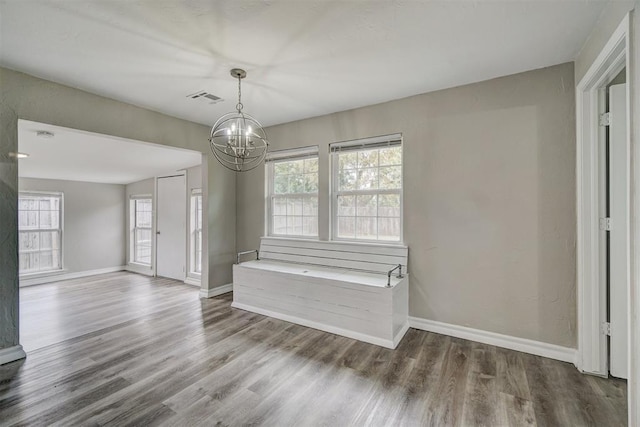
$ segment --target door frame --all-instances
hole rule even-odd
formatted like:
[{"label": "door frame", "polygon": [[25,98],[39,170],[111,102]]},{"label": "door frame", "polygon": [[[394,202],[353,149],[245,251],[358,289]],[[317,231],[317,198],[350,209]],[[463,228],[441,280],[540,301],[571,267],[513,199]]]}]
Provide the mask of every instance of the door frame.
[{"label": "door frame", "polygon": [[[599,226],[601,202],[604,198],[604,187],[600,179],[600,171],[603,160],[599,142],[605,136],[598,122],[602,99],[602,89],[626,66],[627,98],[627,162],[631,166],[631,128],[636,125],[631,120],[631,98],[634,85],[630,51],[630,17],[628,13],[621,22],[576,88],[576,162],[577,206],[577,312],[578,346],[576,365],[582,372],[603,376],[608,376],[608,360],[606,335],[602,331],[602,324],[606,319],[606,295],[603,291],[602,280],[605,266],[602,255],[603,243]],[[637,385],[631,380],[640,374],[631,336],[639,333],[637,320],[632,322],[634,310],[640,309],[632,298],[637,292],[632,292],[631,283],[637,287],[640,272],[636,265],[631,276],[631,259],[628,259],[629,281],[627,291],[629,332],[628,336],[629,368],[628,397],[630,426],[638,416],[637,407]],[[640,235],[636,229],[632,243],[629,238],[629,250],[640,247]],[[631,199],[634,189],[630,174],[626,177]],[[630,205],[629,219],[635,211],[635,205]],[[640,182],[638,175],[634,178]]]}]

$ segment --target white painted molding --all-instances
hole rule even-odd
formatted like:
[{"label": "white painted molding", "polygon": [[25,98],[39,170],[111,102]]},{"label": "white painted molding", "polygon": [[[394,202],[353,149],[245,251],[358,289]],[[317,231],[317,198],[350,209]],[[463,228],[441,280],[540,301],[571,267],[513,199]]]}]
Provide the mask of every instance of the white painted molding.
[{"label": "white painted molding", "polygon": [[0,365],[6,364],[15,361],[26,358],[26,354],[21,345],[16,345],[8,348],[0,349]]},{"label": "white painted molding", "polygon": [[388,340],[373,336],[356,332],[352,330],[344,329],[337,327],[282,313],[269,310],[241,303],[233,302],[232,307],[260,314],[270,317],[301,325],[326,332],[332,333],[387,348],[394,349],[408,330],[410,325],[407,323],[392,340]]},{"label": "white painted molding", "polygon": [[576,349],[556,345],[492,332],[425,319],[414,317],[409,317],[409,324],[413,328],[455,337],[469,340],[531,354],[571,363],[575,365],[576,357]]},{"label": "white painted molding", "polygon": [[29,278],[21,278],[19,281],[19,286],[24,287],[42,284],[85,277],[127,270],[125,266],[118,266],[116,267],[112,267],[100,269],[68,273],[57,273]]},{"label": "white painted molding", "polygon": [[207,290],[205,289],[201,289],[200,292],[199,297],[202,298],[209,298],[223,294],[234,291],[233,290],[233,284],[229,284]]},{"label": "white painted molding", "polygon": [[184,283],[192,286],[201,287],[201,278],[187,277],[186,278],[184,281]]},{"label": "white painted molding", "polygon": [[[576,87],[576,187],[577,239],[576,243],[577,267],[577,316],[578,336],[576,365],[579,370],[595,375],[608,376],[608,361],[606,337],[601,331],[601,325],[606,319],[606,294],[602,285],[604,272],[601,248],[604,246],[604,232],[599,230],[599,219],[602,214],[602,195],[599,169],[604,155],[598,142],[602,137],[602,128],[598,126],[598,114],[603,102],[599,92],[622,68],[627,67],[627,81],[631,84],[628,40],[630,20],[628,13],[613,33],[606,44]],[[628,91],[627,100],[631,99]]]},{"label": "white painted molding", "polygon": [[640,261],[640,227],[638,227],[640,214],[640,196],[638,191],[640,187],[640,120],[638,119],[640,107],[640,8],[636,2],[636,7],[631,13],[632,28],[630,28],[631,46],[629,65],[627,69],[627,80],[630,87],[629,109],[631,128],[631,187],[632,191],[631,200],[632,225],[631,250],[631,283],[629,305],[630,324],[629,329],[629,374],[627,387],[629,415],[628,420],[628,426],[640,426]]}]

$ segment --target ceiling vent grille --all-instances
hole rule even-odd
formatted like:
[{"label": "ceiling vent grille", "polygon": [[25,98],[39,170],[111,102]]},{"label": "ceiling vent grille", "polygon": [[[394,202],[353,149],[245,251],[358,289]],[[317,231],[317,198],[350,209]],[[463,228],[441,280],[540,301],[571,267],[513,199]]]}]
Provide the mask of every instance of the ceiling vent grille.
[{"label": "ceiling vent grille", "polygon": [[197,92],[186,96],[189,98],[196,100],[200,100],[205,102],[209,104],[215,104],[223,101],[223,99],[217,96],[212,94],[205,91],[199,91]]}]

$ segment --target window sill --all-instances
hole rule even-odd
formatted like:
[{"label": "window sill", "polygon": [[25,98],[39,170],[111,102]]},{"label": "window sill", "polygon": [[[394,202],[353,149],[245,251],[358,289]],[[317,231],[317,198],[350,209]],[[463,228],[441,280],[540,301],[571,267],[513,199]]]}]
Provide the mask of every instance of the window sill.
[{"label": "window sill", "polygon": [[352,244],[356,244],[372,246],[390,247],[407,246],[401,241],[391,241],[369,240],[353,240],[347,239],[333,238],[328,241],[339,243]]},{"label": "window sill", "polygon": [[151,266],[151,264],[147,264],[136,262],[130,262],[126,265],[129,265],[139,267],[148,267],[149,269],[153,268]]},{"label": "window sill", "polygon": [[61,269],[56,269],[31,273],[27,273],[19,274],[19,279],[33,279],[37,278],[44,277],[59,275],[60,275],[65,273],[69,271],[66,269]]},{"label": "window sill", "polygon": [[372,246],[393,248],[406,247],[404,242],[371,241],[365,240],[355,240],[337,239],[321,240],[318,238],[311,238],[291,236],[269,235],[265,236],[262,236],[261,239],[291,240],[317,242],[324,243],[322,242],[350,245]]},{"label": "window sill", "polygon": [[318,236],[302,236],[282,235],[268,235],[262,237],[269,238],[280,239],[291,240],[295,240],[316,241],[320,241]]}]

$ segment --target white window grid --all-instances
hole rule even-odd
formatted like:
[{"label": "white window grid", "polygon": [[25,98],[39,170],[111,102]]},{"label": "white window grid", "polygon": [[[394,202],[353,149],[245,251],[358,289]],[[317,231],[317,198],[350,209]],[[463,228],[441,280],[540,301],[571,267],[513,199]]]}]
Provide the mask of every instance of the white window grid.
[{"label": "white window grid", "polygon": [[152,231],[153,215],[152,198],[132,198],[134,211],[133,220],[133,262],[145,265],[151,265],[152,249]]},{"label": "white window grid", "polygon": [[[354,142],[341,144],[337,147],[331,147],[332,173],[332,195],[331,200],[332,210],[331,227],[333,240],[386,243],[402,243],[402,213],[403,199],[402,176],[403,152],[400,138],[383,138],[374,138],[371,143]],[[380,150],[399,149],[399,161],[380,163]],[[341,168],[340,155],[356,156],[356,163]],[[340,186],[341,171],[347,171],[352,185]],[[361,163],[361,152],[365,158],[367,153],[377,153],[375,162],[370,161]],[[386,179],[391,168],[394,168],[394,179],[381,183],[380,179],[382,175]],[[376,139],[391,139],[384,142],[375,141]],[[368,232],[358,232],[364,228]],[[382,169],[386,169],[384,174],[380,173]],[[344,232],[352,228],[352,232]],[[398,184],[392,185],[393,180]]]},{"label": "white window grid", "polygon": [[191,253],[191,273],[201,274],[202,268],[202,210],[202,194],[200,189],[193,189],[191,196]]},{"label": "white window grid", "polygon": [[63,193],[20,192],[18,207],[19,263],[19,274],[24,275],[62,270],[63,266],[62,237],[63,231]]},{"label": "white window grid", "polygon": [[[284,158],[267,161],[267,181],[268,185],[267,210],[268,234],[277,237],[292,237],[312,239],[318,239],[318,159],[317,150],[309,154],[284,156]],[[278,173],[276,169],[284,169],[287,164],[293,164],[299,165],[290,173]],[[286,191],[283,191],[286,182]]]}]

